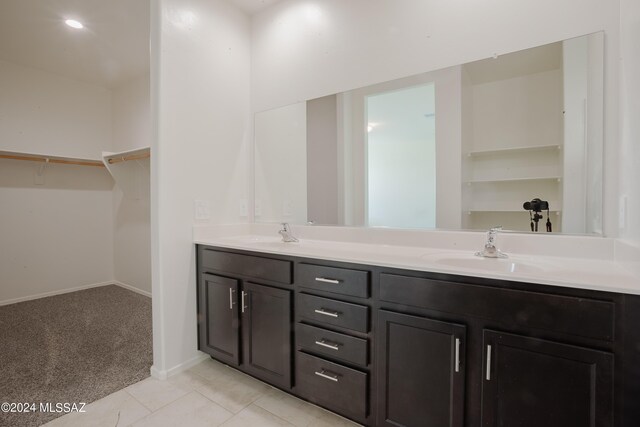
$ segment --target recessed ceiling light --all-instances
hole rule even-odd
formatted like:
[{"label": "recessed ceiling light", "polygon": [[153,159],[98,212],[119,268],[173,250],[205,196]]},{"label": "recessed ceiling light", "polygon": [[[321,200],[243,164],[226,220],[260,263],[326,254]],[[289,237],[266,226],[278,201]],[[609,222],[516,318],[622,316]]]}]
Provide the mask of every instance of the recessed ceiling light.
[{"label": "recessed ceiling light", "polygon": [[84,25],[80,22],[76,20],[72,19],[67,19],[66,21],[65,19],[65,24],[75,29],[80,29],[84,28]]}]

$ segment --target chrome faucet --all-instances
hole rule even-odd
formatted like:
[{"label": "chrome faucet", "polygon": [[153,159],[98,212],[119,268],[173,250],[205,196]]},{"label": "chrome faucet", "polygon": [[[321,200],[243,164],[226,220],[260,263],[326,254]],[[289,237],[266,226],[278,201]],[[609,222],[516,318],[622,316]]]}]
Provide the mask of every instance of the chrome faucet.
[{"label": "chrome faucet", "polygon": [[479,251],[475,253],[476,256],[490,258],[507,258],[508,255],[499,250],[495,245],[496,236],[498,232],[502,230],[502,226],[497,226],[490,229],[487,233],[487,240],[482,251]]},{"label": "chrome faucet", "polygon": [[291,229],[288,223],[282,223],[282,227],[284,227],[278,232],[282,237],[282,241],[285,242],[298,242],[297,238],[292,235]]}]

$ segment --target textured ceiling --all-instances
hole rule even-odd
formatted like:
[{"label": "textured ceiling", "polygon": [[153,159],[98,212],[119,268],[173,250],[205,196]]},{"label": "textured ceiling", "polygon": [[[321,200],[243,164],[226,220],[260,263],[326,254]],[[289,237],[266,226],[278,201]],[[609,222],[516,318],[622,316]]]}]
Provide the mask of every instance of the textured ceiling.
[{"label": "textured ceiling", "polygon": [[[149,0],[0,0],[0,60],[33,67],[102,86],[111,88],[149,71]],[[77,19],[85,25],[84,30],[75,30],[66,26],[63,21],[69,18]]]}]

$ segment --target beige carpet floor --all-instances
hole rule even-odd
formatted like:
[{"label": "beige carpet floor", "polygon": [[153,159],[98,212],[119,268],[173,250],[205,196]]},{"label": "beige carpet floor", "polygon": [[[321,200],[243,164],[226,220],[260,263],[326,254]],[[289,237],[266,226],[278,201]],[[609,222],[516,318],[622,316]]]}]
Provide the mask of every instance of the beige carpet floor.
[{"label": "beige carpet floor", "polygon": [[[151,299],[115,285],[110,285],[0,307],[0,403],[7,402],[35,403],[39,410],[40,403],[89,403],[148,377],[152,359]],[[0,413],[0,426],[38,426],[64,414],[38,411],[34,413]]]}]

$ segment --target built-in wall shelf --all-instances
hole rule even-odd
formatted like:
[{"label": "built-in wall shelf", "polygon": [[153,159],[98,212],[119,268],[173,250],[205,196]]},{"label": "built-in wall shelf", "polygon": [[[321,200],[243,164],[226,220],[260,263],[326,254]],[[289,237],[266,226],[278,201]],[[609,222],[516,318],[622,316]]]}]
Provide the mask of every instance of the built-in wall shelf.
[{"label": "built-in wall shelf", "polygon": [[[525,200],[515,203],[511,202],[491,202],[483,203],[477,202],[468,209],[467,213],[482,212],[502,212],[506,213],[513,212],[524,213],[528,212],[522,206]],[[562,212],[562,206],[560,202],[551,200],[553,201],[549,201],[550,212]]]},{"label": "built-in wall shelf", "polygon": [[128,161],[145,159],[150,157],[150,147],[144,147],[125,151],[117,152],[103,152],[102,155],[104,164],[107,165],[120,163]]},{"label": "built-in wall shelf", "polygon": [[494,155],[507,154],[518,154],[530,152],[543,151],[554,151],[561,150],[562,146],[558,145],[544,145],[542,146],[535,146],[513,147],[498,149],[471,151],[466,154],[471,157]]},{"label": "built-in wall shelf", "polygon": [[143,147],[141,148],[118,152],[102,152],[103,163],[114,179],[117,185],[128,198],[133,199],[145,199],[149,189],[149,172],[148,163],[141,161],[150,158],[150,147]]},{"label": "built-in wall shelf", "polygon": [[0,150],[0,159],[4,159],[28,161],[55,164],[62,164],[86,166],[97,167],[105,167],[102,161],[95,159],[82,158],[61,156],[27,152],[5,151]]},{"label": "built-in wall shelf", "polygon": [[465,227],[473,229],[484,228],[493,224],[500,224],[510,229],[528,231],[530,222],[529,214],[522,206],[525,201],[538,197],[549,202],[552,219],[555,231],[562,231],[561,219],[563,214],[562,197],[563,174],[562,169],[563,146],[558,144],[548,145],[502,148],[487,147],[483,150],[470,151],[463,155],[463,167],[467,171],[463,193],[463,223]]},{"label": "built-in wall shelf", "polygon": [[548,176],[546,177],[530,177],[510,178],[488,179],[484,179],[467,181],[467,184],[474,184],[497,183],[510,182],[533,181],[555,181],[560,182],[563,177],[557,176]]}]

